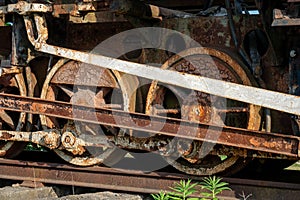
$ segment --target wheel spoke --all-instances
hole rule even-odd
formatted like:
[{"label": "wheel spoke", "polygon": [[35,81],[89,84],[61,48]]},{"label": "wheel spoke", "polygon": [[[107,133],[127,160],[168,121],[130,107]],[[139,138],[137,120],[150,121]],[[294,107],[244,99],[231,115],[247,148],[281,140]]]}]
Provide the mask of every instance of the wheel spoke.
[{"label": "wheel spoke", "polygon": [[96,94],[96,98],[105,98],[111,90],[112,88],[101,87],[100,89]]},{"label": "wheel spoke", "polygon": [[14,123],[12,119],[6,112],[7,111],[1,110],[0,111],[0,116],[1,120],[5,122],[8,126],[9,125],[12,130],[16,129],[15,128],[15,127]]},{"label": "wheel spoke", "polygon": [[102,89],[95,95],[94,99],[95,107],[103,107],[101,106],[105,105],[104,92]]},{"label": "wheel spoke", "polygon": [[[96,108],[116,108],[120,109],[125,108],[129,108],[130,101],[125,102],[129,105],[125,105],[123,98],[129,96],[126,92],[132,95],[132,90],[125,88],[129,86],[136,88],[134,85],[121,81],[125,85],[120,84],[117,77],[122,77],[118,73],[106,69],[96,70],[99,73],[90,73],[93,69],[95,72],[95,67],[86,64],[82,65],[75,61],[70,61],[66,62],[58,61],[57,63],[51,70],[47,76],[42,89],[41,98],[46,99],[63,101],[76,104],[92,106]],[[73,154],[71,151],[55,149],[55,151],[61,158],[70,163],[82,166],[87,166],[105,163],[110,163],[118,162],[126,154],[123,152],[119,152],[119,148],[112,148],[94,147],[90,148],[86,147],[83,154],[77,155]],[[66,120],[58,118],[52,118],[42,115],[40,117],[43,128],[52,127],[55,123],[55,127],[59,127],[65,130],[72,130],[72,133],[79,137],[90,139],[92,143],[96,136],[98,137],[104,134],[118,134],[119,130],[118,128],[103,126],[82,122],[75,122],[70,120]],[[114,88],[116,91],[116,95],[117,102],[112,102],[111,98]],[[83,73],[77,74],[78,71],[87,73],[81,74]],[[134,112],[134,107],[129,110]],[[132,79],[130,83],[136,83]],[[123,96],[123,90],[124,89],[125,93]],[[76,82],[76,86],[72,84]],[[109,158],[109,162],[105,161]],[[69,74],[67,78],[64,77]],[[79,82],[75,80],[80,80],[80,84]]]},{"label": "wheel spoke", "polygon": [[[1,81],[0,89],[0,93],[9,94],[15,94],[23,96],[27,95],[26,94],[26,88],[24,79],[22,75],[23,74],[16,74],[15,76],[11,76],[3,77],[4,80]],[[26,118],[26,114],[24,113],[7,112],[4,110],[0,110],[0,125],[1,129],[11,130],[15,131],[19,131],[24,126]],[[2,155],[3,155],[8,158],[11,158],[19,154],[23,149],[26,144],[27,143],[18,142],[4,141],[0,141],[0,151],[3,151]]]},{"label": "wheel spoke", "polygon": [[[145,110],[146,114],[161,114],[168,113],[176,114],[171,117],[176,117],[187,120],[213,124],[217,124],[220,126],[230,126],[257,130],[260,125],[260,121],[259,108],[254,106],[204,93],[185,89],[171,85],[165,86],[156,81],[153,81],[148,92]],[[238,64],[230,55],[226,55],[225,53],[215,49],[205,47],[199,48],[198,52],[187,50],[181,54],[186,56],[185,58],[177,57],[171,58],[162,65],[163,69],[174,70],[201,76],[214,78],[251,86],[256,84],[250,76],[244,69],[242,65]],[[234,171],[241,168],[239,165],[241,158],[230,155],[222,155],[222,159],[217,155],[213,155],[214,150],[221,147],[214,145],[210,146],[211,143],[202,143],[187,149],[194,151],[182,151],[182,145],[173,145],[174,154],[165,159],[177,169],[186,173],[196,175],[208,175],[218,173],[227,170]],[[168,89],[173,93],[170,98],[170,92],[164,92]],[[174,98],[177,98],[177,102],[174,104]],[[178,103],[178,107],[172,107]]]},{"label": "wheel spoke", "polygon": [[68,87],[64,85],[57,85],[57,87],[59,87],[63,92],[64,90],[64,93],[68,95],[70,98],[73,97],[74,94],[73,89],[71,89]]}]

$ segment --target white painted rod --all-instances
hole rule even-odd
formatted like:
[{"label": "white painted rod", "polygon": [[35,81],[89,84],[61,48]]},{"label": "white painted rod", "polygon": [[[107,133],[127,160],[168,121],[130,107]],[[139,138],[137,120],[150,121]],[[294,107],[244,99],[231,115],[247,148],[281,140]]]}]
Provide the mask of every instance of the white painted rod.
[{"label": "white painted rod", "polygon": [[130,62],[95,54],[87,53],[69,49],[46,44],[44,43],[36,43],[37,50],[42,52],[59,56],[106,68],[145,78],[150,79],[169,84],[203,92],[218,96],[252,104],[268,108],[293,114],[300,115],[300,97],[282,93],[243,85],[194,75],[168,70],[162,69],[148,65]]}]

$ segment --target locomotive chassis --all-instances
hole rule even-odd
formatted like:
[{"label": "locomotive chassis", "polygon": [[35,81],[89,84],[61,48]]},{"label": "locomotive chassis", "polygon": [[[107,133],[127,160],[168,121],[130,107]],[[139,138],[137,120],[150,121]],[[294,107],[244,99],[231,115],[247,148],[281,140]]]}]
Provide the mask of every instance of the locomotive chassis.
[{"label": "locomotive chassis", "polygon": [[[13,30],[11,67],[3,68],[2,78],[18,73],[22,73],[23,69],[36,57],[47,55],[52,55],[82,62],[109,69],[166,83],[231,99],[295,115],[299,115],[299,97],[292,95],[296,92],[291,88],[290,94],[283,93],[283,89],[274,88],[279,91],[271,91],[266,89],[251,87],[229,82],[162,69],[143,64],[126,61],[93,54],[58,46],[56,39],[48,38],[48,30],[45,14],[50,13],[55,17],[65,14],[76,16],[81,12],[96,12],[95,2],[63,5],[53,4],[28,3],[20,0],[20,2],[1,7],[0,14],[12,14],[14,19]],[[187,122],[187,126],[200,127],[197,137],[188,137],[189,133],[181,137],[190,140],[218,143],[225,146],[221,152],[212,152],[216,154],[229,154],[244,157],[279,158],[297,160],[299,156],[299,137],[293,136],[226,127],[222,129],[223,138],[216,141],[210,141],[201,136],[201,128],[210,124]],[[77,121],[86,121],[99,124],[127,128],[140,131],[151,132],[151,128],[133,127],[126,127],[126,117],[121,120],[124,124],[114,124],[113,120],[109,123],[105,121],[110,119],[111,113],[126,113],[135,119],[137,123],[148,124],[154,118],[149,119],[147,115],[101,108],[97,108],[97,112],[106,114],[105,117],[98,117],[97,121],[87,120],[89,113],[84,114],[85,118],[74,119],[72,105],[53,101],[42,101],[36,98],[28,98],[5,94],[1,94],[1,107],[6,110],[73,119]],[[109,146],[107,142],[95,144],[91,144],[77,137],[69,130],[50,130],[31,132],[9,131],[5,130],[1,131],[1,139],[7,141],[32,142],[53,149],[63,149],[75,154],[81,154],[85,146]],[[111,138],[110,141],[124,148],[129,148],[147,150],[159,149],[162,154],[168,155],[160,145],[169,143],[165,136],[176,136],[170,130],[178,130],[174,124],[184,123],[184,120],[168,119],[171,121],[165,124],[166,129],[155,133],[162,137],[157,137],[142,139],[129,135]],[[267,52],[262,59],[264,64],[271,60],[271,65],[276,65],[280,62],[276,55],[276,48],[269,47]],[[225,35],[224,43],[217,44],[221,46],[227,44],[227,49],[235,49],[236,45],[233,41],[229,30]],[[144,22],[132,17],[129,9],[129,20],[136,25]],[[192,87],[184,84],[175,80],[186,80],[191,82]],[[89,106],[78,105],[81,111],[89,110]],[[259,82],[262,78],[254,70],[254,74]],[[172,24],[172,20],[180,20],[176,18],[167,20],[166,24]],[[289,65],[298,63],[292,58]],[[214,89],[207,90],[205,84],[209,85]],[[227,88],[226,93],[217,88]],[[158,123],[164,119],[156,116]],[[220,55],[226,61],[226,55]],[[281,102],[273,101],[280,98]],[[234,20],[242,21],[242,18]],[[215,126],[217,130],[221,127]],[[48,41],[55,44],[48,44]],[[108,15],[110,20],[112,15]],[[121,17],[121,21],[126,20]],[[242,35],[246,35],[246,30]],[[262,83],[260,87],[265,87]],[[191,49],[195,51],[200,49]],[[251,22],[260,20],[256,19]]]}]

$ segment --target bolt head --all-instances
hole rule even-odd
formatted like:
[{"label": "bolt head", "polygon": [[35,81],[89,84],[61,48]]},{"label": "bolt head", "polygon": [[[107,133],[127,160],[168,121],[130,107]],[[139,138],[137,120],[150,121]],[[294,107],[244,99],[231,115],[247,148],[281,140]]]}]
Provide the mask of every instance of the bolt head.
[{"label": "bolt head", "polygon": [[291,50],[290,53],[290,57],[293,58],[297,56],[297,54],[296,50]]},{"label": "bolt head", "polygon": [[71,138],[68,136],[65,137],[65,142],[68,143],[71,141]]}]

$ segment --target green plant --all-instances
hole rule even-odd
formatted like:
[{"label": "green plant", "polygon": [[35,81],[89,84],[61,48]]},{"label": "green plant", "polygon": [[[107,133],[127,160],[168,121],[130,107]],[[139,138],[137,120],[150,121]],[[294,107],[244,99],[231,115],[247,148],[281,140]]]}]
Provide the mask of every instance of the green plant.
[{"label": "green plant", "polygon": [[211,177],[207,177],[203,178],[203,180],[200,184],[202,188],[207,190],[210,192],[203,192],[200,194],[207,198],[202,198],[204,199],[208,198],[214,200],[218,200],[217,195],[223,191],[226,190],[232,190],[228,187],[228,183],[220,181],[223,179],[215,176]]},{"label": "green plant", "polygon": [[6,21],[5,26],[13,26],[13,23],[11,22],[7,22]]},{"label": "green plant", "polygon": [[167,194],[163,191],[161,191],[157,194],[151,194],[151,195],[154,200],[169,200],[170,199],[169,194]]},{"label": "green plant", "polygon": [[242,199],[243,200],[247,200],[252,197],[252,194],[250,194],[246,195],[243,190],[241,195],[240,193],[239,195]]},{"label": "green plant", "polygon": [[40,151],[47,152],[47,149],[44,147],[37,144],[32,143],[28,143],[25,148],[26,151]]},{"label": "green plant", "polygon": [[170,197],[171,200],[195,200],[199,198],[187,198],[191,195],[196,192],[196,191],[195,187],[199,184],[198,183],[194,183],[192,184],[190,179],[186,181],[185,180],[181,180],[179,183],[175,183],[173,187],[170,187],[171,190],[173,190],[173,192],[169,193]]},{"label": "green plant", "polygon": [[201,200],[218,200],[218,199],[217,195],[223,191],[226,190],[231,190],[228,186],[229,184],[225,182],[222,181],[222,178],[219,178],[215,176],[211,177],[205,177],[201,183],[194,183],[192,184],[190,179],[186,181],[182,180],[178,183],[174,183],[174,186],[169,188],[173,191],[167,193],[161,190],[159,194],[151,194],[152,198],[155,200],[199,200],[199,198],[197,198],[189,197],[197,191],[196,188],[199,184],[203,190],[204,189],[208,190],[208,192],[201,192],[201,195],[205,197],[206,198],[201,198]]},{"label": "green plant", "polygon": [[196,189],[195,189],[198,184],[199,183],[194,183],[192,184],[190,179],[186,181],[184,180],[182,180],[178,183],[174,183],[174,186],[169,188],[173,191],[167,193],[162,191],[161,190],[159,194],[151,194],[152,198],[155,200],[198,200],[198,198],[194,198],[190,197],[189,196],[196,192]]}]

